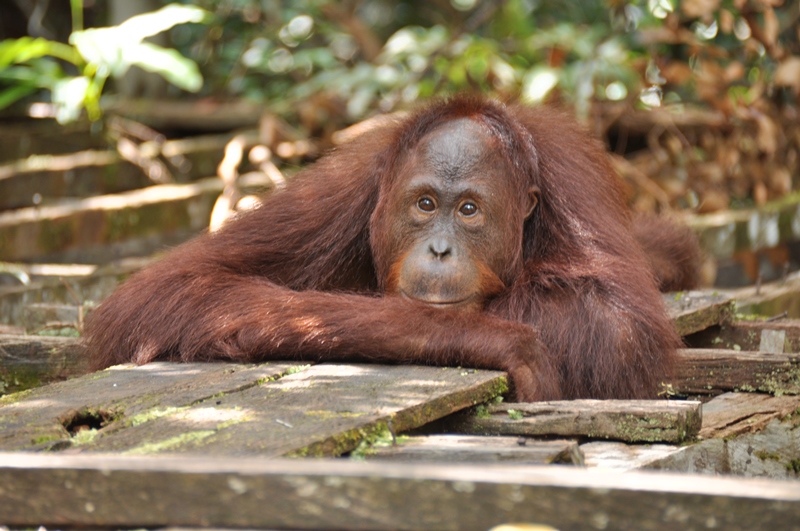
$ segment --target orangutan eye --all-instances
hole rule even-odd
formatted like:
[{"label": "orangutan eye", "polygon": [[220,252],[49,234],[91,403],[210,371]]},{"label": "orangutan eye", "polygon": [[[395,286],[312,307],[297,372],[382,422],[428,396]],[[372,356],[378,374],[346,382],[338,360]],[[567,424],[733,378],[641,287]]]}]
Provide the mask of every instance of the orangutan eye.
[{"label": "orangutan eye", "polygon": [[418,201],[417,205],[419,209],[425,212],[432,212],[435,210],[436,206],[434,202],[431,198],[427,197],[423,197]]},{"label": "orangutan eye", "polygon": [[474,216],[477,212],[478,208],[474,203],[468,202],[462,205],[459,209],[459,211],[463,216],[468,217]]}]

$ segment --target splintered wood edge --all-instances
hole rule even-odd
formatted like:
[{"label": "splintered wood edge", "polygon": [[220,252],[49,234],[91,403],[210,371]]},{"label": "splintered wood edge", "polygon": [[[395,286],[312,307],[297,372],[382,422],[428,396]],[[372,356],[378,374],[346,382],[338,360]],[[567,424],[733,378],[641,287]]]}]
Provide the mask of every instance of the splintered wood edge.
[{"label": "splintered wood edge", "polygon": [[486,371],[480,371],[490,376],[485,380],[472,385],[412,406],[402,409],[364,425],[345,430],[323,440],[288,452],[285,457],[323,457],[342,454],[352,451],[362,444],[369,446],[378,441],[390,438],[394,434],[414,429],[439,419],[457,411],[486,402],[508,391],[507,377],[505,373]]},{"label": "splintered wood edge", "polygon": [[583,528],[595,521],[614,529],[642,529],[644,523],[674,526],[677,513],[683,528],[705,528],[709,522],[722,529],[795,529],[800,518],[800,490],[792,482],[749,478],[728,478],[682,474],[631,472],[624,474],[559,467],[529,467],[514,465],[449,465],[312,460],[266,460],[257,458],[127,457],[0,453],[0,474],[5,479],[0,487],[0,521],[9,526],[94,526],[130,528],[170,526],[330,529],[485,529],[507,522],[535,522],[563,529]]},{"label": "splintered wood edge", "polygon": [[[668,294],[664,297],[674,297],[678,299],[667,299],[668,313],[679,335],[684,336],[707,329],[711,326],[722,324],[729,321],[735,310],[735,304],[732,299],[721,296],[712,297],[716,300],[708,302],[698,301],[698,306],[685,309],[679,308],[680,298],[685,295],[681,292],[676,294]],[[696,292],[690,292],[689,296]]]}]

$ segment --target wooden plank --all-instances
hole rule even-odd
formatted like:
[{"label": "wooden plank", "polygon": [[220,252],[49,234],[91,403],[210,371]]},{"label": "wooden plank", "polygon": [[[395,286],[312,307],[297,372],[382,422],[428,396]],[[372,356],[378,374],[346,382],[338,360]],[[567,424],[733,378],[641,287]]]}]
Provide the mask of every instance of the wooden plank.
[{"label": "wooden plank", "polygon": [[286,362],[251,365],[200,363],[185,364],[153,363],[143,366],[119,365],[100,372],[12,395],[0,397],[0,450],[34,450],[63,449],[77,444],[90,442],[85,435],[81,438],[73,437],[81,427],[94,428],[104,427],[103,433],[107,434],[134,424],[147,421],[192,404],[252,387],[271,378],[275,378],[298,368],[298,364]]},{"label": "wooden plank", "polygon": [[573,400],[533,403],[508,403],[494,404],[483,410],[454,419],[452,429],[460,433],[571,437],[585,437],[597,439],[610,439],[631,442],[680,442],[694,438],[699,431],[701,424],[700,402],[687,401],[629,400]]},{"label": "wooden plank", "polygon": [[33,207],[42,204],[49,204],[59,199],[81,197],[112,193],[118,193],[154,184],[139,167],[122,160],[116,152],[108,150],[85,150],[63,155],[38,154],[6,164],[0,165],[0,210]]},{"label": "wooden plank", "polygon": [[707,438],[698,443],[682,447],[676,452],[648,464],[648,468],[686,472],[701,472],[707,474],[732,474],[747,477],[765,477],[788,480],[798,479],[798,449],[800,445],[800,432],[797,428],[800,397],[778,397],[749,393],[728,393],[715,398],[704,406],[704,425],[701,435]]},{"label": "wooden plank", "polygon": [[622,471],[637,470],[647,468],[680,451],[682,447],[673,445],[657,444],[638,445],[607,441],[591,441],[580,445],[580,450],[584,456],[584,463],[587,468],[604,469]]},{"label": "wooden plank", "polygon": [[297,372],[298,364],[289,362],[248,365],[202,363],[188,364],[155,363],[137,367],[126,365],[16,395],[0,398],[0,449],[62,449],[70,446],[76,451],[122,451],[135,453],[194,452],[222,455],[256,454],[263,455],[338,455],[354,449],[361,441],[412,429],[458,410],[489,400],[507,389],[504,373],[432,367],[361,365],[321,365]]},{"label": "wooden plank", "polygon": [[[91,134],[91,123],[87,120],[81,120],[68,124],[59,124],[53,119],[32,119],[26,114],[15,116],[13,120],[4,119],[0,134],[0,164],[38,153],[65,154],[92,148],[102,148],[107,146],[108,142],[105,135]],[[8,117],[8,107],[3,112],[4,118]]]},{"label": "wooden plank", "polygon": [[49,303],[60,303],[76,306],[75,294],[83,303],[99,302],[115,290],[119,283],[132,273],[152,262],[153,258],[129,258],[99,268],[89,275],[67,278],[57,277],[34,279],[29,285],[0,290],[0,323],[20,325],[28,324],[29,309],[32,304]]},{"label": "wooden plank", "polygon": [[699,395],[715,395],[729,391],[757,391],[775,394],[800,394],[800,354],[775,354],[760,352],[748,352],[732,350],[698,349],[684,349],[679,351],[680,361],[670,382],[674,390],[680,393]]},{"label": "wooden plank", "polygon": [[729,296],[718,292],[692,291],[663,294],[668,314],[673,321],[679,334],[685,336],[728,321],[734,312],[733,299]]},{"label": "wooden plank", "polygon": [[[738,321],[709,328],[686,338],[687,344],[693,348],[706,348],[751,351],[770,351],[774,353],[789,352],[793,353],[800,352],[800,320],[794,319],[781,319],[776,321]],[[770,350],[762,349],[762,342],[766,341],[768,336],[777,332],[777,337],[773,337],[770,341],[778,340],[778,343],[771,345]],[[779,341],[782,334],[783,342]]]},{"label": "wooden plank", "polygon": [[126,99],[112,102],[105,111],[110,115],[119,115],[145,124],[159,131],[179,129],[185,130],[214,132],[256,127],[265,111],[265,106],[244,101],[218,102],[211,103],[194,101],[138,99]]},{"label": "wooden plank", "polygon": [[164,233],[185,239],[207,227],[212,207],[223,186],[221,180],[214,177],[183,185],[159,185],[128,192],[68,201],[58,205],[25,208],[0,213],[0,260],[12,261],[49,260],[79,262],[91,261],[98,256],[108,258],[97,249],[109,244],[118,244],[124,241],[161,238]]},{"label": "wooden plank", "polygon": [[800,529],[800,489],[792,482],[755,479],[739,479],[659,473],[586,471],[569,467],[525,467],[518,465],[436,465],[428,463],[388,463],[317,460],[268,460],[257,458],[228,458],[171,456],[167,459],[154,457],[71,456],[40,454],[0,454],[1,497],[0,520],[10,526],[91,526],[120,528],[182,526],[284,529],[400,529],[485,530],[499,524],[515,522],[546,524],[562,530],[597,528],[628,530],[680,529]]},{"label": "wooden plank", "polygon": [[791,318],[800,317],[800,273],[796,272],[787,276],[785,281],[770,282],[759,287],[753,286],[725,292],[737,300],[737,312],[741,314],[750,314],[768,317],[773,317],[785,314]]},{"label": "wooden plank", "polygon": [[559,463],[583,465],[583,456],[576,441],[564,440],[539,440],[523,437],[500,437],[457,435],[431,435],[414,437],[402,436],[398,437],[396,444],[389,444],[375,447],[365,453],[367,459],[438,462],[438,463],[503,462],[511,461],[522,464],[546,464]]},{"label": "wooden plank", "polygon": [[411,366],[353,365],[321,364],[304,371],[279,378],[212,401],[206,401],[121,430],[102,433],[81,449],[87,451],[108,451],[138,453],[183,452],[223,455],[257,454],[261,456],[337,456],[355,449],[361,442],[390,437],[390,432],[404,432],[460,410],[491,399],[507,390],[505,376],[502,372]]},{"label": "wooden plank", "polygon": [[729,258],[739,251],[754,251],[777,246],[781,243],[797,240],[800,236],[800,225],[797,221],[800,214],[800,192],[795,192],[779,199],[753,209],[728,210],[711,214],[695,216],[687,218],[688,225],[699,235],[702,248],[708,253],[718,258]]},{"label": "wooden plank", "polygon": [[85,374],[89,372],[88,359],[83,354],[77,338],[9,335],[0,335],[0,394],[18,391],[47,383]]},{"label": "wooden plank", "polygon": [[756,432],[762,429],[773,420],[780,420],[797,413],[800,409],[800,396],[775,396],[752,393],[725,393],[704,404],[703,409],[703,424],[699,436],[704,439],[719,438],[728,438],[746,433]]},{"label": "wooden plank", "polygon": [[[55,199],[74,198],[117,193],[153,185],[154,181],[147,177],[143,169],[124,160],[116,150],[74,150],[67,154],[53,155],[48,151],[0,165],[0,210],[36,206],[34,199],[35,194],[41,204],[50,204]],[[162,157],[171,163],[166,168],[178,182],[186,182],[216,175],[219,162],[223,157],[226,144],[236,136],[246,140],[246,147],[250,147],[260,141],[258,130],[199,136],[174,140],[141,142],[137,148],[142,156],[147,160],[160,162]],[[251,167],[246,160],[240,169],[242,173]],[[169,178],[165,174],[160,182],[164,182]]]}]

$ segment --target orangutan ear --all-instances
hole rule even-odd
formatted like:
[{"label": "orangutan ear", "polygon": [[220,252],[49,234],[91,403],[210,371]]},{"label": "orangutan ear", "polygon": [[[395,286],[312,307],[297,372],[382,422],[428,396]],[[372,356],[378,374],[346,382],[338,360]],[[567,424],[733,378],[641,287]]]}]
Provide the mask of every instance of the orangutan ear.
[{"label": "orangutan ear", "polygon": [[528,192],[528,198],[529,202],[525,214],[525,219],[529,218],[532,215],[539,203],[540,190],[537,186],[532,186]]}]

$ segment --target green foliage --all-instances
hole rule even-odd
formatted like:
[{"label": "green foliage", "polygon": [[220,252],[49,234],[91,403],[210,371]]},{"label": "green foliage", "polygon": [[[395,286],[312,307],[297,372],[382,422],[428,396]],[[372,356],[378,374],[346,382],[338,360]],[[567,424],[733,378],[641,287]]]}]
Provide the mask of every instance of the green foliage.
[{"label": "green foliage", "polygon": [[[185,0],[110,28],[81,29],[79,0],[71,0],[75,27],[69,45],[28,38],[0,43],[0,79],[7,87],[0,94],[0,107],[42,88],[49,89],[68,120],[82,104],[94,119],[99,115],[98,99],[107,76],[121,74],[133,64],[158,73],[181,88],[221,99],[242,97],[269,105],[270,109],[313,133],[315,129],[340,126],[379,111],[392,111],[427,96],[472,89],[533,102],[553,100],[572,105],[580,117],[589,117],[594,102],[624,102],[638,108],[699,103],[732,115],[738,108],[755,106],[766,98],[800,92],[800,49],[792,28],[792,1],[776,8],[772,0],[705,2],[682,0],[456,0],[433,2],[425,0],[292,0]],[[143,41],[146,37],[168,29],[179,53]]]},{"label": "green foliage", "polygon": [[[501,2],[452,2],[453,10],[416,1],[390,3],[380,0],[358,2],[356,10],[345,12],[334,2],[302,0],[282,8],[271,2],[206,0],[203,6],[218,13],[214,27],[188,50],[200,63],[206,63],[213,90],[271,103],[279,112],[322,92],[343,102],[348,118],[357,119],[376,109],[386,110],[434,94],[470,89],[509,95],[521,94],[525,100],[540,101],[557,89],[585,115],[590,99],[620,99],[641,89],[640,80],[632,61],[635,57],[625,32],[614,31],[615,22],[602,2],[556,2],[524,0]],[[376,42],[381,46],[373,56],[368,44]],[[235,57],[236,65],[227,63]]]},{"label": "green foliage", "polygon": [[[172,4],[154,12],[135,16],[117,26],[82,30],[80,1],[72,0],[73,25],[74,29],[69,39],[70,45],[39,38],[24,37],[0,42],[0,83],[7,86],[0,94],[0,110],[23,97],[42,89],[50,90],[52,102],[57,106],[57,121],[64,123],[75,120],[83,108],[87,110],[90,119],[95,120],[101,116],[100,97],[105,83],[109,76],[120,77],[133,65],[159,74],[175,85],[185,90],[196,92],[202,87],[203,79],[195,63],[174,50],[163,48],[143,40],[180,24],[206,22],[208,13],[196,7]],[[65,63],[71,66],[69,73],[61,66]]]},{"label": "green foliage", "polygon": [[[739,10],[740,2],[679,2],[675,0],[602,1],[556,0],[453,0],[446,2],[367,0],[343,2],[304,0],[287,3],[246,0],[200,0],[200,4],[218,15],[206,34],[179,28],[172,37],[201,64],[210,83],[205,89],[211,96],[241,96],[270,103],[273,110],[285,114],[313,97],[330,102],[319,121],[333,112],[330,108],[339,104],[346,120],[357,120],[377,110],[388,111],[431,95],[468,89],[521,98],[532,103],[552,98],[572,104],[580,116],[587,117],[594,101],[627,101],[642,108],[724,97],[751,103],[755,95],[750,88],[766,79],[776,67],[767,56],[752,54],[753,40],[742,33],[746,17],[772,8],[766,0],[755,0]],[[726,57],[725,62],[745,58],[751,79],[720,90],[708,90],[703,70],[706,56]],[[664,76],[662,70],[676,61],[685,65],[690,77],[677,80],[674,75]],[[720,78],[710,71],[712,81]]]}]

